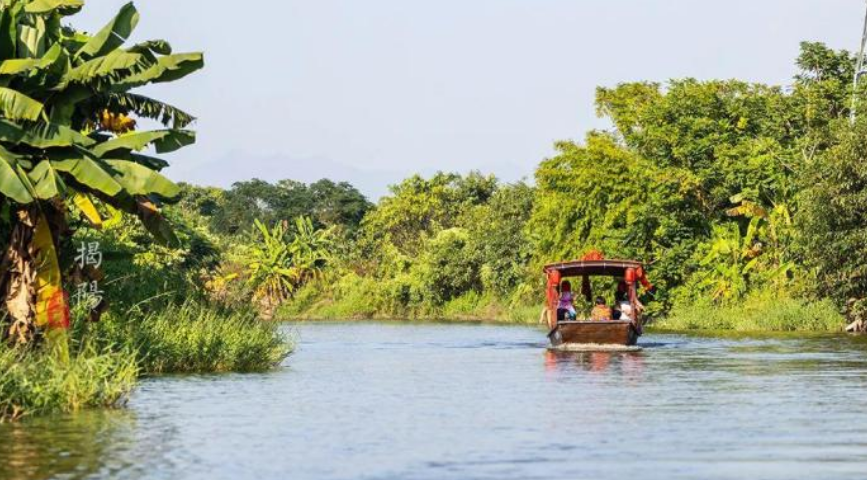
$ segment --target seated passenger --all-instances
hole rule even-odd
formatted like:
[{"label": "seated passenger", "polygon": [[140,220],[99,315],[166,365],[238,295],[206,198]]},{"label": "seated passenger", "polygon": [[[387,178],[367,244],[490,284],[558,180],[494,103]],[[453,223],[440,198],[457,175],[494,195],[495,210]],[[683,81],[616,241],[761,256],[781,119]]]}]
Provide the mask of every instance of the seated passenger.
[{"label": "seated passenger", "polygon": [[620,303],[624,301],[628,301],[628,295],[629,289],[628,285],[625,281],[621,280],[618,285],[615,295],[615,303]]},{"label": "seated passenger", "polygon": [[625,281],[621,280],[618,285],[617,290],[615,294],[615,307],[613,313],[613,320],[617,321],[622,320],[623,312],[622,306],[624,302],[628,303],[628,287]]},{"label": "seated passenger", "polygon": [[593,309],[591,313],[591,321],[597,322],[602,321],[611,321],[613,317],[613,313],[611,308],[607,304],[603,297],[598,297],[596,300],[596,305]]},{"label": "seated passenger", "polygon": [[632,305],[627,301],[625,301],[620,303],[618,307],[620,312],[620,316],[619,320],[623,321],[627,321],[631,322],[635,320],[634,311]]},{"label": "seated passenger", "polygon": [[577,319],[577,313],[574,306],[574,297],[572,293],[571,283],[568,281],[563,281],[561,289],[561,294],[558,306],[558,320],[562,318],[566,320],[573,320]]}]

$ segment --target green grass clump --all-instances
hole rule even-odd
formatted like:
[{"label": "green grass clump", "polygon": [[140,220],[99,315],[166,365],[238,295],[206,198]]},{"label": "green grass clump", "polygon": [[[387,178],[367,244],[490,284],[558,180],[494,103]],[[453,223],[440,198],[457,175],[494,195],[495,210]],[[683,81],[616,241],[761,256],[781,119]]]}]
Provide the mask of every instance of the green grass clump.
[{"label": "green grass clump", "polygon": [[372,278],[349,273],[336,279],[323,279],[310,282],[297,291],[290,300],[279,308],[276,317],[282,320],[302,319],[307,320],[357,320],[391,316],[386,312],[388,301],[384,286]]},{"label": "green grass clump", "polygon": [[665,330],[725,330],[745,332],[841,332],[845,324],[844,318],[830,300],[814,301],[784,297],[780,298],[763,295],[757,295],[745,299],[742,303],[728,306],[718,306],[710,304],[676,305],[666,318],[653,323],[653,328]]},{"label": "green grass clump", "polygon": [[292,340],[282,333],[278,324],[261,321],[252,310],[233,310],[227,311],[196,302],[188,302],[181,305],[171,305],[158,311],[143,315],[130,315],[123,318],[111,317],[89,327],[86,335],[97,338],[109,345],[122,345],[136,352],[144,374],[242,372],[264,371],[277,365],[293,351]]},{"label": "green grass clump", "polygon": [[135,384],[139,372],[135,356],[128,353],[99,353],[90,347],[73,354],[68,363],[60,360],[57,356],[48,352],[19,350],[0,345],[0,400],[0,419],[15,419],[24,416],[73,412],[88,408],[111,407],[121,404]]}]

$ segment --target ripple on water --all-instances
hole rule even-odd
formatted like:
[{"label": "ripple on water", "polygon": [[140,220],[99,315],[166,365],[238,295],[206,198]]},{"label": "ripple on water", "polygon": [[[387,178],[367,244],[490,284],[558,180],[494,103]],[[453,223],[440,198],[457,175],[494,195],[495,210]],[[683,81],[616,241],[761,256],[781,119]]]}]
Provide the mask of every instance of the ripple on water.
[{"label": "ripple on water", "polygon": [[39,419],[0,427],[0,478],[271,479],[491,479],[568,478],[717,479],[862,478],[867,468],[867,407],[862,400],[867,387],[867,344],[842,337],[794,338],[706,338],[682,335],[649,335],[642,340],[642,352],[552,352],[545,349],[544,332],[535,328],[481,325],[430,325],[389,323],[305,324],[299,326],[300,350],[281,368],[268,374],[169,377],[145,381],[133,396],[128,410]]}]

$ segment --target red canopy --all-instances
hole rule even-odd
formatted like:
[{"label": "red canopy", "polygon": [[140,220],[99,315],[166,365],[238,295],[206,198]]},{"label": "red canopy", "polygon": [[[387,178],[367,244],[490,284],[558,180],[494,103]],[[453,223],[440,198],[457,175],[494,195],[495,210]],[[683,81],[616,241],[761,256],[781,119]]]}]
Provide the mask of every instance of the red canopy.
[{"label": "red canopy", "polygon": [[544,268],[545,273],[559,272],[561,277],[573,277],[586,275],[595,276],[625,277],[627,269],[636,269],[644,267],[641,262],[630,260],[619,260],[613,259],[611,260],[575,261],[557,263],[546,265]]}]

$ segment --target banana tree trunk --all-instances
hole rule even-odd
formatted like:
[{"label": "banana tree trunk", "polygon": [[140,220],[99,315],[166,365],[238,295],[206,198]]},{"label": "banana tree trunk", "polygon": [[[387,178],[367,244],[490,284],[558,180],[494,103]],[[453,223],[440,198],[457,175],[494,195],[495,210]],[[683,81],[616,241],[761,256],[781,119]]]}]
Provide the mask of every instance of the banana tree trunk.
[{"label": "banana tree trunk", "polygon": [[29,207],[18,211],[8,247],[4,255],[0,269],[0,290],[8,317],[8,326],[4,335],[9,341],[19,344],[32,343],[38,334],[42,334],[53,348],[58,348],[61,356],[66,357],[68,353],[66,342],[66,330],[69,326],[69,311],[67,299],[62,287],[62,273],[60,269],[55,239],[65,233],[66,227],[63,206],[49,203]]},{"label": "banana tree trunk", "polygon": [[32,208],[25,208],[17,212],[10,240],[2,261],[0,265],[0,292],[2,292],[4,305],[8,318],[4,336],[13,343],[24,344],[32,342],[35,334],[35,259],[32,254],[31,247],[36,225],[33,219]]}]

